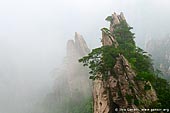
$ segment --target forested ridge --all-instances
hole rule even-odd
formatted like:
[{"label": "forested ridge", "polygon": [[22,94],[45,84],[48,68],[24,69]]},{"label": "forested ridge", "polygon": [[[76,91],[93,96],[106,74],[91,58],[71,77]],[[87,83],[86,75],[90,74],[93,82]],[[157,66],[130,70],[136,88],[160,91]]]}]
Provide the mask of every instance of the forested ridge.
[{"label": "forested ridge", "polygon": [[[105,45],[98,48],[93,49],[91,53],[79,60],[79,61],[83,63],[83,65],[88,67],[91,69],[89,73],[91,74],[90,79],[94,80],[99,76],[94,76],[99,73],[103,74],[103,79],[107,79],[109,75],[114,75],[114,70],[113,68],[116,62],[116,57],[117,57],[122,54],[128,61],[135,72],[137,76],[135,77],[136,81],[144,81],[145,84],[144,89],[146,90],[150,90],[153,86],[153,88],[156,92],[158,99],[157,101],[146,107],[151,108],[162,108],[162,109],[166,108],[170,108],[170,99],[169,101],[170,95],[170,86],[167,80],[164,79],[159,77],[159,73],[160,75],[161,73],[158,69],[154,69],[151,55],[139,47],[136,46],[134,39],[135,38],[134,33],[131,32],[132,27],[129,26],[126,21],[122,21],[118,24],[114,25],[114,30],[112,33],[109,29],[105,28],[100,29],[107,34],[110,39],[112,35],[113,36],[114,36],[116,40],[112,40],[113,45],[109,46]],[[137,106],[141,104],[146,105],[144,104],[148,104],[144,102],[143,103],[138,100],[134,102]],[[112,22],[112,18],[109,15],[106,19],[107,21]],[[152,86],[151,87],[147,82],[150,82]],[[110,73],[112,74],[108,74],[108,72]],[[133,97],[128,97],[131,98]]]}]

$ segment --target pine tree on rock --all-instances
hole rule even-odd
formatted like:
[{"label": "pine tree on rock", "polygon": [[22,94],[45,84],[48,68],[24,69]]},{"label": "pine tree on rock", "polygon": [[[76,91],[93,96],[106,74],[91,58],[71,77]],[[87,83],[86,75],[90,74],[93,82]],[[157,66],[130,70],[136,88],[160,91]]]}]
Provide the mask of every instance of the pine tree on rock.
[{"label": "pine tree on rock", "polygon": [[79,60],[84,66],[88,66],[91,69],[89,73],[91,74],[90,79],[93,79],[93,113],[121,113],[121,109],[131,108],[135,110],[134,113],[141,113],[137,109],[144,108],[149,108],[152,104],[157,102],[157,96],[155,91],[152,86],[151,82],[155,75],[152,75],[153,69],[150,57],[141,49],[136,46],[134,39],[134,34],[129,30],[133,29],[127,23],[122,12],[119,16],[115,13],[105,19],[110,22],[110,29],[105,28],[101,29],[102,33],[102,47],[97,48],[92,50],[88,55]]}]

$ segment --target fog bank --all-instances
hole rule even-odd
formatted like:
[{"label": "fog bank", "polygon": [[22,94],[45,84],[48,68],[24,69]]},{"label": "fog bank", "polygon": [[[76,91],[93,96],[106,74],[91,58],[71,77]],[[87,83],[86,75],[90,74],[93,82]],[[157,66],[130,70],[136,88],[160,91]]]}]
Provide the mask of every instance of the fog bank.
[{"label": "fog bank", "polygon": [[76,31],[83,35],[89,46],[91,48],[99,46],[101,35],[100,28],[110,26],[104,19],[115,11],[116,12],[123,12],[129,24],[135,29],[132,31],[136,33],[136,41],[139,46],[144,47],[145,41],[151,38],[160,38],[169,33],[170,25],[169,27],[170,19],[170,9],[169,7],[170,1],[166,0],[158,1],[160,0],[127,0],[129,1],[121,0],[56,0],[6,0],[4,1],[0,1],[0,112],[5,113],[30,113],[32,108],[36,107],[44,97],[47,94],[53,90],[53,78],[52,74],[54,69],[60,67],[62,59],[65,55],[66,45],[67,40],[74,37],[74,32]]}]

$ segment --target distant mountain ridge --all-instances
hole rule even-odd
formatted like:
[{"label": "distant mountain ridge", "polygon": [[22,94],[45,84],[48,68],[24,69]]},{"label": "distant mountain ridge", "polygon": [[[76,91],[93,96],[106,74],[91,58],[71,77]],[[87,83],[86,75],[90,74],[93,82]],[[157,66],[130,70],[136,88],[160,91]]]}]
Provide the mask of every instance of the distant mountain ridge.
[{"label": "distant mountain ridge", "polygon": [[165,37],[167,38],[159,39],[155,39],[155,40],[153,39],[149,40],[146,44],[146,51],[147,51],[152,55],[153,61],[155,68],[156,68],[162,71],[163,72],[163,76],[162,77],[169,79],[170,79],[170,36]]},{"label": "distant mountain ridge", "polygon": [[68,40],[67,45],[66,56],[64,59],[63,64],[59,68],[54,74],[54,75],[56,78],[54,82],[54,91],[53,93],[48,95],[44,103],[44,106],[46,110],[46,112],[51,113],[66,113],[75,112],[77,107],[77,109],[79,109],[77,105],[80,107],[81,104],[83,104],[91,98],[91,81],[88,79],[89,77],[88,69],[83,67],[78,61],[78,59],[86,55],[90,52],[90,50],[87,45],[83,37],[83,36],[76,32],[75,31],[75,36],[73,40]]}]

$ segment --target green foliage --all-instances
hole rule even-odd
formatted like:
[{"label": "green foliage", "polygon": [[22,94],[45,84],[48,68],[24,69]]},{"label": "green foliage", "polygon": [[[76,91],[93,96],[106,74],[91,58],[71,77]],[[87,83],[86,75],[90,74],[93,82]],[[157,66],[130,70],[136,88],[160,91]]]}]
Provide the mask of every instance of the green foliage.
[{"label": "green foliage", "polygon": [[152,70],[153,72],[152,61],[148,55],[140,48],[135,45],[134,37],[134,33],[131,32],[132,27],[129,27],[127,23],[124,21],[121,22],[121,23],[114,26],[114,32],[110,33],[110,32],[111,31],[106,28],[102,28],[102,31],[106,33],[108,36],[110,35],[116,38],[117,41],[119,45],[116,49],[114,45],[110,46],[103,46],[99,48],[93,49],[91,53],[79,60],[81,62],[85,65],[83,66],[87,66],[91,69],[90,74],[92,74],[93,75],[89,78],[94,80],[95,79],[94,75],[95,75],[98,73],[100,73],[104,75],[105,76],[102,76],[107,78],[108,74],[108,72],[110,72],[114,73],[113,69],[113,65],[114,67],[116,61],[116,57],[120,54],[123,54],[127,59],[131,65],[133,69],[137,72],[138,78],[139,79],[148,80],[152,80],[154,76],[153,75],[151,72]]},{"label": "green foliage", "polygon": [[122,95],[121,91],[119,89],[118,91],[118,96],[121,97]]},{"label": "green foliage", "polygon": [[103,28],[100,30],[104,32],[108,35],[111,34],[109,29],[107,28]]},{"label": "green foliage", "polygon": [[121,37],[121,39],[126,39],[124,40],[131,39],[131,41],[133,41],[133,44],[135,44],[135,42],[133,40],[135,37],[134,38],[134,33],[133,33],[129,30],[133,29],[133,28],[129,26],[126,22],[127,21],[121,21],[120,24],[117,24],[113,27],[115,28],[113,33],[112,33],[117,39],[117,37]]},{"label": "green foliage", "polygon": [[166,80],[159,77],[156,77],[155,80],[155,82],[153,82],[153,86],[157,93],[158,99],[159,97],[157,108],[163,108],[161,109],[166,108],[170,108],[170,85]]},{"label": "green foliage", "polygon": [[147,84],[145,84],[144,89],[145,91],[146,89],[146,91],[151,89],[151,86]]},{"label": "green foliage", "polygon": [[112,20],[112,16],[108,16],[105,20],[111,22],[112,22],[113,18]]},{"label": "green foliage", "polygon": [[[109,32],[111,31],[106,28],[102,28],[102,31],[106,33],[109,36],[116,36],[116,40],[117,39],[120,46],[119,45],[116,49],[114,45],[110,46],[103,46],[99,48],[93,49],[91,53],[88,54],[88,56],[86,56],[79,60],[79,62],[82,62],[84,66],[87,66],[92,70],[88,73],[92,74],[93,77],[90,77],[90,79],[95,79],[94,75],[97,75],[95,74],[100,73],[104,75],[104,76],[102,77],[107,78],[108,74],[108,72],[113,72],[113,66],[114,66],[116,61],[116,57],[120,54],[124,54],[130,52],[131,49],[133,48],[135,52],[135,44],[133,40],[134,37],[133,36],[134,34],[130,32],[131,27],[130,27],[125,23],[127,22],[121,21],[123,22],[119,25],[115,26],[114,34]],[[134,63],[135,63],[135,59],[131,59]],[[129,54],[125,55],[128,56]],[[123,35],[123,39],[122,37]]]},{"label": "green foliage", "polygon": [[[143,81],[145,82],[150,81],[153,87],[156,91],[157,95],[159,99],[157,103],[153,103],[153,107],[162,108],[170,108],[170,87],[169,83],[165,80],[157,76],[161,73],[157,71],[155,72],[153,67],[152,60],[149,54],[140,48],[135,45],[134,37],[134,33],[131,32],[132,27],[129,26],[125,21],[121,21],[120,24],[115,25],[114,27],[114,31],[111,33],[107,28],[103,28],[102,31],[103,31],[108,35],[110,35],[114,37],[117,41],[119,45],[116,49],[114,45],[110,46],[103,46],[99,48],[93,49],[91,53],[84,57],[79,60],[81,62],[86,66],[87,66],[91,69],[90,74],[93,74],[90,78],[94,80],[97,73],[101,73],[106,80],[109,75],[108,72],[110,72],[112,76],[113,74],[114,76],[114,72],[113,68],[115,64],[116,60],[116,58],[119,54],[123,54],[127,60],[128,60],[131,65],[131,66],[135,71],[137,75],[135,80]],[[131,102],[133,97],[129,96],[131,95],[126,95],[126,97],[127,101]],[[146,90],[150,90],[151,86],[147,84],[145,84],[144,89]],[[133,100],[136,105],[140,104],[139,100]],[[109,17],[105,19],[109,21],[112,19]],[[118,92],[120,96],[122,94]],[[132,87],[134,86],[130,86],[128,87]]]},{"label": "green foliage", "polygon": [[134,99],[134,104],[138,106],[139,104],[140,106],[140,101],[138,99]]},{"label": "green foliage", "polygon": [[94,74],[95,75],[99,73],[103,74],[105,78],[106,77],[108,76],[108,72],[113,70],[113,65],[114,65],[116,61],[115,57],[116,58],[120,52],[120,50],[113,47],[107,46],[102,46],[102,47],[91,50],[93,51],[87,55],[89,56],[86,56],[79,60],[79,62],[82,62],[84,66],[88,66],[91,70],[89,73],[93,75],[89,77],[91,78],[89,79],[95,79],[95,78]]},{"label": "green foliage", "polygon": [[138,74],[136,78],[139,80],[144,81],[153,81],[154,80],[154,76],[153,73],[148,72],[144,71],[140,71],[142,72],[138,72]]},{"label": "green foliage", "polygon": [[127,101],[129,102],[127,103],[132,103],[133,96],[132,96],[128,94],[126,94],[126,96],[125,96]]}]

